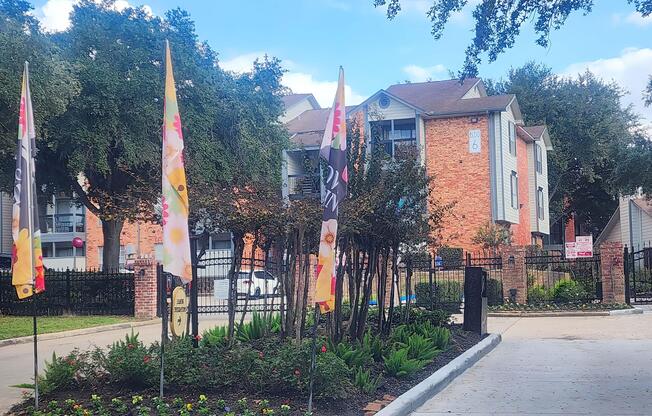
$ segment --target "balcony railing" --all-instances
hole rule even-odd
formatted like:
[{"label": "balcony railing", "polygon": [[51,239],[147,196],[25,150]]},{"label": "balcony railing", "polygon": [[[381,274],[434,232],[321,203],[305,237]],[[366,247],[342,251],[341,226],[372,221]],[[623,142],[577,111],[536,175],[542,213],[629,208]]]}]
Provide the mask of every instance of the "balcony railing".
[{"label": "balcony railing", "polygon": [[61,214],[45,215],[40,217],[40,227],[42,233],[70,233],[77,232],[81,233],[85,231],[85,217],[83,213],[74,213],[69,214]]},{"label": "balcony railing", "polygon": [[318,174],[298,174],[294,175],[288,175],[288,181],[289,199],[315,198],[320,198],[321,193],[320,178]]}]

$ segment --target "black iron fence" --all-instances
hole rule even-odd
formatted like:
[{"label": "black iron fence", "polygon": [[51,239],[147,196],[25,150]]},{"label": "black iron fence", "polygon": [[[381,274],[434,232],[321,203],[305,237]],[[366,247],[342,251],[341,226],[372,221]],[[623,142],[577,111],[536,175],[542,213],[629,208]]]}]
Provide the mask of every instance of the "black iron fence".
[{"label": "black iron fence", "polygon": [[624,259],[626,286],[626,301],[641,304],[645,304],[652,303],[652,246],[645,246],[631,249],[625,246],[624,255]]},{"label": "black iron fence", "polygon": [[[280,309],[280,270],[276,262],[271,260],[254,259],[252,264],[251,258],[244,258],[241,262],[240,270],[236,278],[236,311],[243,311],[246,303],[248,311],[276,311]],[[217,253],[206,253],[198,262],[197,272],[198,306],[198,313],[210,314],[215,313],[228,313],[229,275],[233,262],[233,257]]]},{"label": "black iron fence", "polygon": [[560,303],[580,303],[602,301],[602,288],[599,252],[590,258],[567,259],[561,253],[553,252],[543,252],[535,255],[527,256],[525,260],[527,277],[527,295],[528,303],[534,304],[551,302]]},{"label": "black iron fence", "polygon": [[[93,315],[134,315],[134,273],[117,272],[56,270],[47,269],[45,273],[45,279],[46,291],[35,296],[37,315],[59,315],[64,314]],[[8,315],[33,315],[33,305],[31,300],[19,300],[12,285],[11,270],[0,270],[0,313]]]},{"label": "black iron fence", "polygon": [[[464,288],[465,266],[482,267],[487,273],[487,293],[489,306],[503,304],[502,266],[502,259],[498,257],[485,257],[468,253],[464,256],[459,256],[453,260],[448,259],[436,258],[429,261],[415,264],[410,267],[402,265],[399,270],[399,287],[402,288],[401,303],[405,302],[406,297],[411,296],[417,306],[446,309],[455,312],[459,311],[464,301]],[[414,285],[411,294],[404,289],[409,284]],[[408,277],[408,271],[412,271],[412,275]]]}]

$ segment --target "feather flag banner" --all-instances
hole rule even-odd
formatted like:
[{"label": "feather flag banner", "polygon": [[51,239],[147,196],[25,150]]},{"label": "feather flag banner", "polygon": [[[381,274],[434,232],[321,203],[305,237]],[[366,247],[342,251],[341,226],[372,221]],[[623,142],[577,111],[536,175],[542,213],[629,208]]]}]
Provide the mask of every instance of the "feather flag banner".
[{"label": "feather flag banner", "polygon": [[44,271],[42,258],[41,235],[40,231],[36,193],[34,159],[36,146],[35,141],[35,130],[29,83],[29,70],[26,62],[23,75],[19,115],[18,143],[16,157],[15,182],[12,215],[12,235],[13,239],[12,258],[12,283],[16,290],[19,299],[23,299],[45,290]]},{"label": "feather flag banner", "polygon": [[184,143],[174,81],[169,43],[166,42],[166,68],[165,91],[163,137],[162,156],[162,212],[163,234],[163,270],[179,277],[185,283],[191,282],[192,278],[188,224],[189,203],[183,155]]},{"label": "feather flag banner", "polygon": [[348,179],[346,145],[347,147],[344,83],[344,72],[340,66],[337,91],[334,102],[329,115],[320,150],[320,156],[328,163],[328,173],[325,182],[325,189],[323,205],[323,213],[317,269],[317,278],[314,296],[315,302],[319,304],[322,313],[333,311],[335,300],[336,272],[336,255],[339,203],[347,196]]}]

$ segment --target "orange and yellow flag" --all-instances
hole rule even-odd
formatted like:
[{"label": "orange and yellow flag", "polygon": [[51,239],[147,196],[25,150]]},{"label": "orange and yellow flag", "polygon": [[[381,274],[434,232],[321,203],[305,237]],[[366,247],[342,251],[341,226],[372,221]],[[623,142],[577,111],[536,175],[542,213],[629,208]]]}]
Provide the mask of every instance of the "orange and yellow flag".
[{"label": "orange and yellow flag", "polygon": [[162,159],[162,212],[163,234],[163,270],[179,277],[185,283],[192,281],[188,224],[189,204],[183,155],[184,143],[176,94],[169,43],[166,42],[166,71],[164,113]]},{"label": "orange and yellow flag", "polygon": [[331,109],[322,141],[320,155],[328,164],[328,174],[324,184],[325,188],[323,206],[323,213],[317,270],[317,278],[314,296],[315,302],[319,304],[321,312],[329,312],[334,309],[336,280],[336,256],[339,203],[346,197],[348,185],[346,119],[343,70],[340,66],[337,92]]},{"label": "orange and yellow flag", "polygon": [[45,290],[44,273],[36,193],[34,160],[36,144],[34,122],[29,83],[28,63],[25,63],[22,84],[19,117],[18,139],[16,159],[15,183],[12,216],[12,235],[13,239],[12,258],[12,284],[16,289],[19,299],[23,299]]}]

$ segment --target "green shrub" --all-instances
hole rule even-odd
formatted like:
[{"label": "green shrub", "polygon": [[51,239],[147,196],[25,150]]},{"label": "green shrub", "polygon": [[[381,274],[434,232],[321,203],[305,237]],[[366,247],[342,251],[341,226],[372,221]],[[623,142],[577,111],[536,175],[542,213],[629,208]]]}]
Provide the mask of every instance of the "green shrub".
[{"label": "green shrub", "polygon": [[155,385],[158,379],[159,369],[157,357],[158,349],[156,345],[146,347],[138,338],[138,334],[132,332],[131,335],[126,335],[124,340],[118,341],[109,347],[104,364],[104,368],[108,373],[111,381],[127,386],[144,387]]},{"label": "green shrub", "polygon": [[200,354],[201,349],[193,348],[192,337],[181,337],[183,338],[174,339],[165,344],[164,355],[165,379],[166,383],[181,386],[191,386],[200,384],[202,380],[202,374],[200,364],[203,360]]},{"label": "green shrub", "polygon": [[418,334],[413,334],[408,338],[408,342],[406,346],[408,351],[408,358],[415,359],[421,362],[431,362],[438,354],[440,352],[434,344],[431,339],[430,339]]},{"label": "green shrub", "polygon": [[577,282],[573,280],[567,279],[563,279],[555,283],[553,290],[554,300],[558,302],[575,302],[583,300],[587,298],[587,293],[583,287]]},{"label": "green shrub", "polygon": [[384,360],[385,366],[385,371],[391,376],[398,378],[410,376],[424,367],[424,363],[418,360],[409,358],[407,347],[392,351]]},{"label": "green shrub", "polygon": [[436,347],[440,350],[445,350],[448,346],[450,342],[451,337],[451,333],[449,329],[441,327],[435,327],[430,333],[430,338]]},{"label": "green shrub", "polygon": [[221,346],[225,345],[227,342],[228,330],[228,326],[217,326],[210,329],[204,331],[201,338],[200,345],[204,347]]},{"label": "green shrub", "polygon": [[429,283],[419,283],[415,286],[416,306],[420,307],[429,308],[433,306],[443,307],[449,310],[459,310],[463,295],[463,288],[461,283],[457,281],[442,280],[432,284],[432,300]]},{"label": "green shrub", "polygon": [[371,331],[367,331],[364,336],[362,342],[361,347],[370,352],[372,357],[373,357],[374,361],[381,362],[383,359],[383,354],[384,346],[382,341],[379,335],[372,335]]},{"label": "green shrub", "polygon": [[370,369],[365,370],[361,368],[354,371],[353,384],[360,389],[361,392],[365,394],[371,394],[375,392],[381,384],[382,380],[382,375],[379,374],[378,376],[374,377],[373,376]]},{"label": "green shrub", "polygon": [[533,304],[537,304],[544,303],[550,299],[550,296],[548,292],[544,287],[539,285],[536,285],[529,288],[527,296],[527,302]]},{"label": "green shrub", "polygon": [[253,312],[251,321],[242,325],[238,325],[236,329],[236,338],[243,342],[264,338],[267,335],[276,331],[280,333],[280,314],[277,318],[273,315],[266,317],[257,312]]},{"label": "green shrub", "polygon": [[497,279],[487,278],[487,297],[488,305],[491,306],[499,305],[503,303],[503,292],[502,281]]},{"label": "green shrub", "polygon": [[75,385],[75,375],[79,366],[79,362],[76,350],[64,357],[57,357],[55,353],[52,354],[52,361],[46,362],[43,379],[39,382],[41,390],[45,395],[62,389],[69,388]]},{"label": "green shrub", "polygon": [[342,360],[331,352],[322,353],[317,356],[315,379],[315,390],[317,397],[333,399],[344,399],[350,396],[353,386],[351,379],[351,371]]},{"label": "green shrub", "polygon": [[359,344],[358,347],[350,350],[341,357],[340,358],[347,364],[349,368],[356,368],[363,367],[367,366],[371,364],[373,360],[373,355],[370,349],[366,348]]}]

